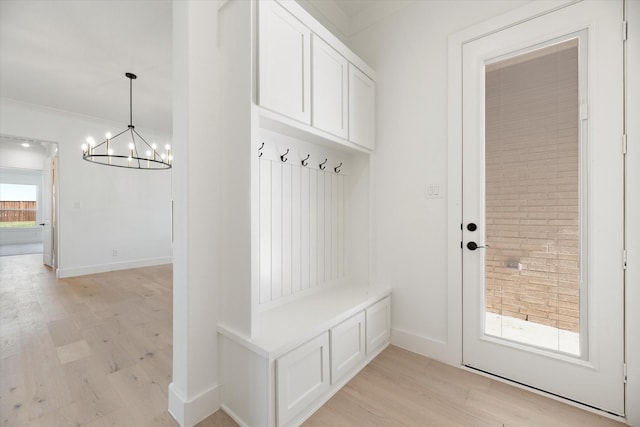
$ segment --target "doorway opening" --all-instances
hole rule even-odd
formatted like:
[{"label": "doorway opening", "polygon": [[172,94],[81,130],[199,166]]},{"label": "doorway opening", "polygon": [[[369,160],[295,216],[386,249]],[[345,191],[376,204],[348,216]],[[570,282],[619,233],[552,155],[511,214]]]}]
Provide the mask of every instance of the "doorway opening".
[{"label": "doorway opening", "polygon": [[30,254],[42,254],[43,264],[57,269],[58,261],[57,234],[57,196],[58,190],[57,169],[58,147],[57,143],[12,136],[0,135],[0,256],[12,256]]},{"label": "doorway opening", "polygon": [[[453,213],[460,209],[459,221],[452,223],[450,252],[454,258],[461,252],[459,271],[451,275],[460,279],[463,365],[617,415],[625,414],[624,329],[624,273],[619,254],[624,246],[624,155],[618,144],[611,144],[611,135],[623,135],[624,95],[620,81],[623,71],[623,42],[616,33],[623,16],[623,1],[572,3],[537,15],[523,9],[522,19],[510,24],[513,16],[462,32],[450,46],[452,70],[459,70],[451,90],[451,136],[461,143],[452,147],[450,166],[451,190],[460,197],[449,203]],[[559,335],[576,334],[572,345]],[[494,124],[490,116],[509,117]],[[528,336],[526,328],[535,328],[535,338]],[[487,318],[495,317],[497,327],[491,327]],[[550,332],[549,342],[541,342],[545,332]]]}]

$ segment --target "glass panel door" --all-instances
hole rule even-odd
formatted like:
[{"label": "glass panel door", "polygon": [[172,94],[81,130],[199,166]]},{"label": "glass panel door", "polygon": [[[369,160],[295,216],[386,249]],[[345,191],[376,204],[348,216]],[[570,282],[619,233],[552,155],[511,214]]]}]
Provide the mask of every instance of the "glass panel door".
[{"label": "glass panel door", "polygon": [[624,203],[623,157],[619,142],[622,134],[622,41],[617,33],[622,17],[622,1],[613,0],[605,2],[579,2],[468,41],[462,47],[462,242],[463,362],[466,366],[618,414],[624,414],[624,331],[623,304],[624,277],[622,263]]}]

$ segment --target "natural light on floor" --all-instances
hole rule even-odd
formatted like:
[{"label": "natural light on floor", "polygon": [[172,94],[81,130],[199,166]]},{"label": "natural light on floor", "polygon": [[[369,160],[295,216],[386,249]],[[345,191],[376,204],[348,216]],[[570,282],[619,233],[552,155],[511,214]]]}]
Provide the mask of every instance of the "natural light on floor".
[{"label": "natural light on floor", "polygon": [[560,329],[515,318],[498,314],[486,312],[485,322],[485,334],[494,336],[514,341],[521,343],[558,351],[576,356],[580,355],[579,333]]}]

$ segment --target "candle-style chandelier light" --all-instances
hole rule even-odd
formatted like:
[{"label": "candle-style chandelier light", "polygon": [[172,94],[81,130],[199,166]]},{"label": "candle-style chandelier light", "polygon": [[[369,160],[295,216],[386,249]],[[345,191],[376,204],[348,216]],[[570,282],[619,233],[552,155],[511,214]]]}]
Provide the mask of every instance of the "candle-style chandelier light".
[{"label": "candle-style chandelier light", "polygon": [[130,122],[127,128],[114,136],[107,131],[104,141],[96,145],[95,139],[88,137],[86,143],[82,145],[83,159],[95,163],[111,166],[136,169],[145,169],[150,170],[171,169],[173,158],[170,145],[165,145],[165,151],[160,153],[155,143],[149,144],[136,130],[132,118],[132,81],[138,77],[134,74],[128,72],[124,75],[130,79]]}]

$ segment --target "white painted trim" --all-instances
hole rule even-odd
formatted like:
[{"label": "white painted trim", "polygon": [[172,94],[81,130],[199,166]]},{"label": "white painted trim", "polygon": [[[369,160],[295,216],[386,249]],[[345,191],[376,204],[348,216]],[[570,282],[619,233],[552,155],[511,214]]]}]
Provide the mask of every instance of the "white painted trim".
[{"label": "white painted trim", "polygon": [[465,43],[522,23],[540,16],[545,15],[579,2],[584,0],[540,0],[526,4],[519,8],[510,11],[453,34],[449,38],[449,48],[452,42],[459,44],[459,48]]},{"label": "white painted trim", "polygon": [[220,408],[219,399],[219,384],[202,392],[196,396],[188,400],[182,396],[180,392],[175,388],[172,382],[168,389],[168,411],[181,427],[191,427],[214,413]]},{"label": "white painted trim", "polygon": [[64,268],[58,269],[58,278],[64,278],[92,274],[131,269],[145,267],[169,264],[173,262],[173,257],[159,257],[115,263],[111,263],[87,266],[72,268]]},{"label": "white painted trim", "polygon": [[451,361],[452,356],[451,351],[451,343],[433,338],[422,336],[406,331],[399,329],[391,329],[391,344],[409,351],[426,356],[439,361],[457,366],[461,363]]},{"label": "white painted trim", "polygon": [[221,404],[220,409],[224,412],[231,418],[241,427],[252,427],[248,424],[225,404]]},{"label": "white painted trim", "polygon": [[627,78],[626,95],[627,109],[626,113],[627,123],[627,140],[628,148],[626,160],[627,164],[626,189],[627,202],[626,207],[626,241],[628,257],[628,265],[626,273],[626,338],[626,355],[627,369],[626,407],[627,423],[636,426],[640,426],[640,361],[640,294],[640,225],[637,220],[640,216],[640,190],[638,184],[640,180],[640,123],[637,119],[640,115],[640,81],[637,77],[640,73],[640,1],[626,0],[626,18],[628,22],[628,36],[626,44],[627,59],[626,68]]},{"label": "white painted trim", "polygon": [[450,350],[445,362],[458,365],[462,364],[462,265],[461,250],[462,234],[461,230],[462,218],[462,55],[463,44],[519,23],[573,4],[577,0],[565,0],[561,2],[553,0],[540,0],[529,4],[450,35],[448,41],[448,177],[447,185],[448,196],[448,247],[447,251],[448,281],[447,323],[448,327],[447,344]]},{"label": "white painted trim", "polygon": [[[462,282],[460,245],[461,241],[462,163],[462,47],[464,43],[513,25],[573,4],[580,0],[566,0],[562,2],[539,0],[451,35],[448,40],[448,68],[449,72],[448,89],[448,228],[448,344],[451,356],[441,361],[461,366],[462,358]],[[627,286],[625,303],[626,309],[626,359],[628,367],[628,375],[626,387],[626,422],[630,425],[640,425],[640,408],[637,404],[640,399],[640,363],[634,364],[640,357],[640,313],[640,285],[640,247],[637,243],[640,229],[633,221],[629,221],[629,227],[626,231],[628,246]],[[628,120],[627,184],[627,218],[637,218],[640,214],[640,198],[633,183],[640,182],[640,121]],[[636,45],[640,42],[640,20],[629,24],[627,76],[636,76],[640,71],[640,55]],[[638,80],[629,78],[627,88],[627,118],[640,116],[640,98],[628,95],[638,91]],[[626,0],[628,21],[640,16],[640,2]]]}]

